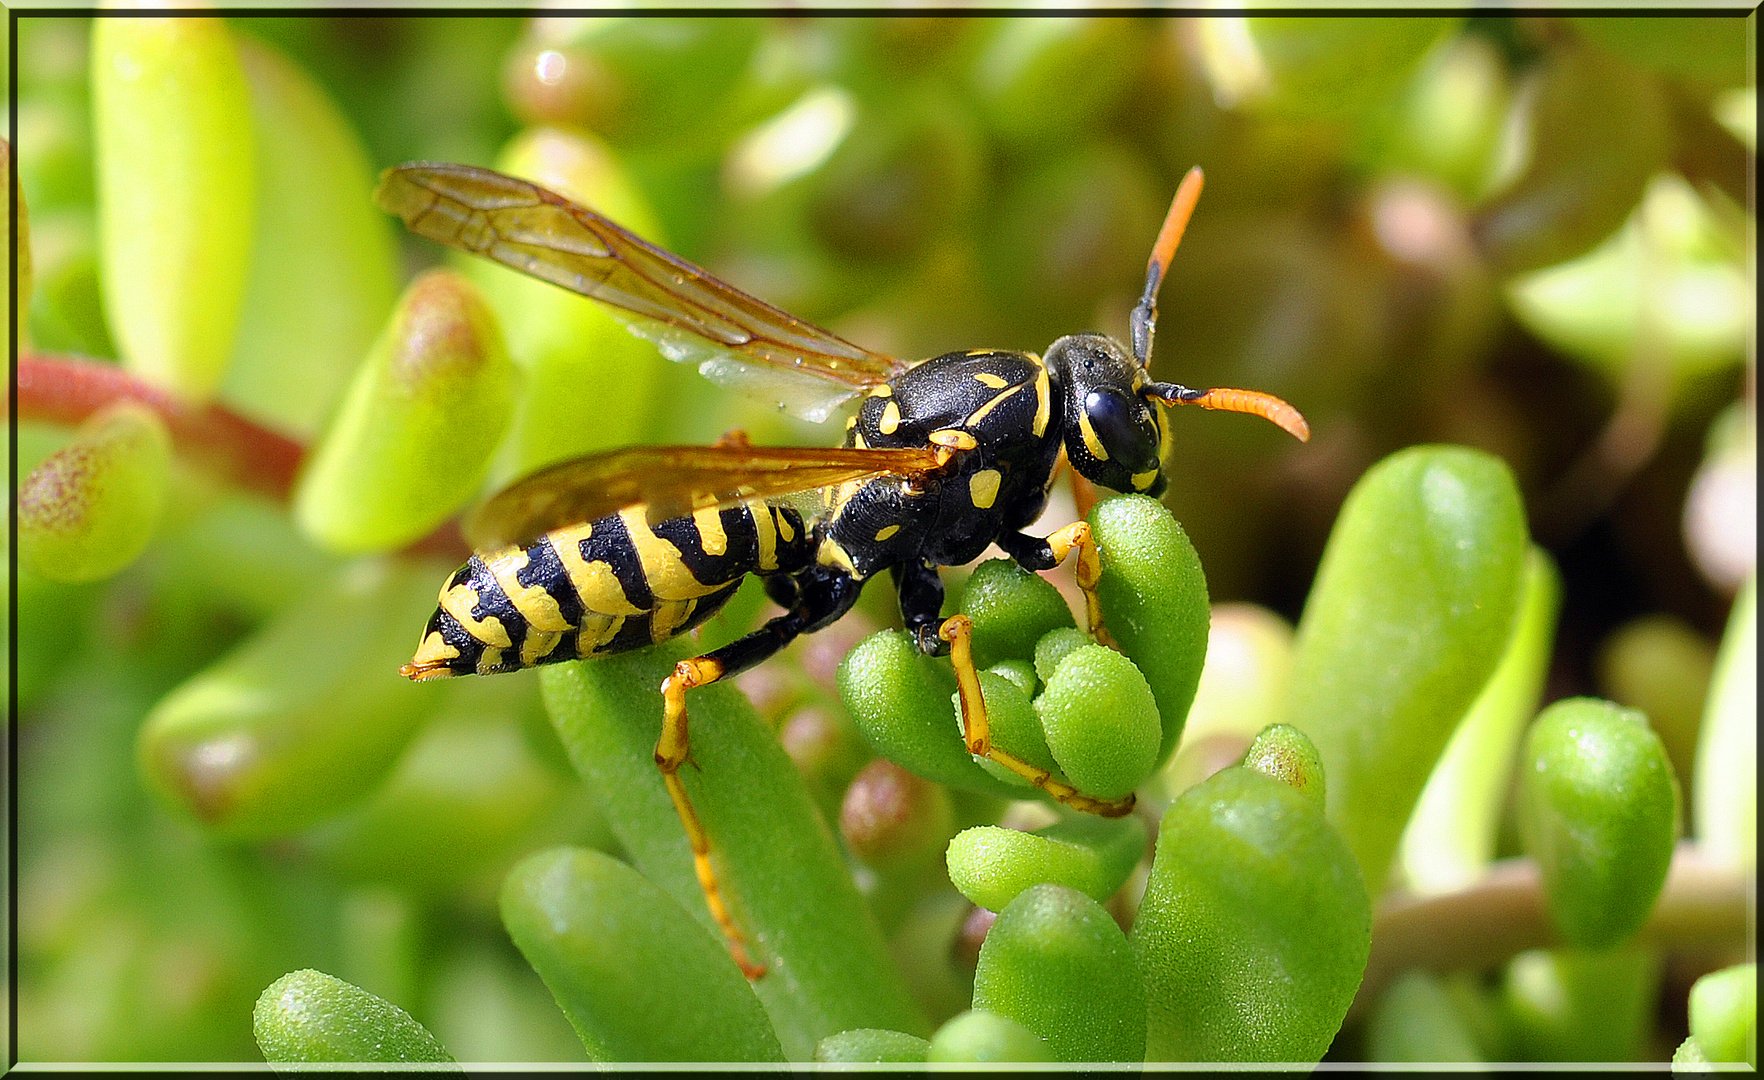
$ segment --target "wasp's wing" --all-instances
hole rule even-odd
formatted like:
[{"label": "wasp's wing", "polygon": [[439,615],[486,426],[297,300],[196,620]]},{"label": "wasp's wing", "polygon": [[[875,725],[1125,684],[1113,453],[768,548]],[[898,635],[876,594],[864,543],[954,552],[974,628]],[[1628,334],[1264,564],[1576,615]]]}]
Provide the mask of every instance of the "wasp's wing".
[{"label": "wasp's wing", "polygon": [[471,514],[463,525],[466,537],[479,551],[529,543],[548,530],[599,518],[641,504],[651,522],[751,499],[773,499],[798,492],[884,476],[922,473],[938,466],[937,452],[928,448],[867,449],[783,448],[720,445],[631,447],[578,458],[541,469],[513,483]]},{"label": "wasp's wing", "polygon": [[376,191],[376,200],[420,235],[485,257],[609,305],[634,333],[653,339],[668,358],[694,363],[713,380],[773,399],[793,413],[818,422],[857,391],[888,381],[910,365],[862,348],[746,294],[595,213],[537,185],[485,169],[455,164],[415,163],[386,170]]}]

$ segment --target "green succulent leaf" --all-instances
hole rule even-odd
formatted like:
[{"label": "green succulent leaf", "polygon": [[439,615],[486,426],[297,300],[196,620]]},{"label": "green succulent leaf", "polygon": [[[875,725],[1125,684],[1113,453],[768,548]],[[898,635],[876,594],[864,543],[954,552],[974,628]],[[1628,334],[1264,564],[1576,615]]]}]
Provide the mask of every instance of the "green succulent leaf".
[{"label": "green succulent leaf", "polygon": [[[1035,703],[1016,681],[990,670],[979,672],[979,682],[985,703],[992,742],[1030,764],[1047,770],[1056,777],[1062,776],[1060,767],[1048,745],[1043,719]],[[1034,785],[1026,778],[991,759],[978,759],[979,766],[1003,783],[1022,789],[1021,797],[1029,797]],[[959,695],[951,694],[951,705],[955,728],[959,734],[962,723]]]},{"label": "green succulent leaf", "polygon": [[1448,740],[1495,670],[1513,631],[1527,549],[1524,512],[1511,473],[1502,461],[1479,451],[1447,445],[1400,450],[1369,470],[1349,494],[1330,537],[1298,631],[1288,719],[1317,745],[1328,777],[1330,818],[1355,851],[1365,882],[1381,887],[1405,824]]},{"label": "green succulent leaf", "polygon": [[1625,948],[1610,950],[1535,950],[1522,953],[1509,961],[1501,994],[1501,1012],[1507,1036],[1506,1057],[1515,1061],[1611,1062],[1635,1060],[1639,1056],[1660,986],[1661,960],[1654,950]]},{"label": "green succulent leaf", "polygon": [[1058,664],[1034,704],[1050,754],[1073,784],[1090,796],[1107,799],[1128,795],[1149,777],[1158,763],[1163,732],[1158,704],[1144,676],[1128,657],[1101,645],[1090,644],[1068,653]]},{"label": "green succulent leaf", "polygon": [[166,801],[226,836],[252,839],[288,835],[349,805],[383,779],[421,721],[438,704],[438,687],[414,687],[397,672],[409,649],[412,635],[433,608],[433,586],[443,573],[435,564],[418,563],[403,568],[363,564],[281,614],[223,658],[178,686],[154,707],[141,727],[137,750],[149,783]]},{"label": "green succulent leaf", "polygon": [[1102,573],[1097,589],[1108,632],[1145,679],[1157,704],[1162,733],[1154,765],[1168,760],[1180,736],[1204,666],[1210,618],[1208,591],[1199,558],[1182,527],[1158,501],[1139,495],[1121,495],[1099,501],[1087,516],[1100,551]]},{"label": "green succulent leaf", "polygon": [[1046,683],[1059,663],[1067,654],[1091,642],[1089,635],[1073,626],[1051,630],[1036,642],[1034,649],[1034,673],[1041,682]]},{"label": "green succulent leaf", "polygon": [[1520,611],[1504,656],[1473,705],[1451,737],[1420,796],[1401,840],[1402,869],[1407,887],[1420,894],[1442,894],[1470,885],[1493,859],[1500,822],[1508,806],[1512,775],[1526,722],[1534,715],[1548,669],[1562,585],[1550,556],[1534,545],[1528,550]]},{"label": "green succulent leaf", "polygon": [[1039,575],[1026,570],[1011,559],[995,559],[980,563],[967,580],[953,608],[967,615],[973,623],[972,642],[974,661],[978,668],[987,668],[1003,660],[1030,658],[1034,653],[1037,641],[1046,633],[1062,627],[1076,627],[1070,608],[1055,587]]},{"label": "green succulent leaf", "polygon": [[271,984],[258,999],[253,1012],[253,1033],[266,1060],[273,1064],[336,1063],[370,1065],[431,1063],[447,1071],[459,1071],[454,1059],[428,1030],[392,1003],[337,978],[310,968],[289,973]]},{"label": "green succulent leaf", "polygon": [[1725,968],[1702,977],[1692,986],[1689,999],[1689,1020],[1692,1037],[1709,1061],[1744,1062],[1756,1070],[1757,1064],[1757,971],[1755,962]]},{"label": "green succulent leaf", "polygon": [[632,868],[598,851],[557,847],[531,855],[514,867],[503,884],[500,910],[510,936],[547,985],[596,1062],[686,1062],[783,1061],[783,1051],[757,995],[731,960],[721,937],[698,924],[683,906]]},{"label": "green succulent leaf", "polygon": [[469,281],[452,272],[437,269],[412,282],[356,376],[339,411],[304,468],[294,500],[295,519],[310,537],[339,552],[363,552],[387,549],[417,540],[478,494],[512,411],[517,373],[505,351],[494,317]]},{"label": "green succulent leaf", "polygon": [[1001,911],[982,944],[975,978],[974,1007],[1013,1019],[1043,1039],[1055,1059],[1068,1062],[1139,1062],[1146,1056],[1146,998],[1134,952],[1114,920],[1094,899],[1061,884],[1040,884],[1024,890]]},{"label": "green succulent leaf", "polygon": [[[719,684],[691,690],[686,697],[692,727],[691,762],[679,774],[709,837],[723,895],[746,934],[755,960],[773,970],[755,984],[788,1058],[806,1061],[820,1039],[840,1031],[869,1027],[916,1033],[930,1026],[892,970],[881,935],[801,777],[769,728],[733,685]],[[688,652],[689,642],[675,642],[661,647],[543,669],[540,682],[547,709],[572,761],[598,799],[615,836],[638,869],[688,910],[712,933],[718,933],[703,899],[687,839],[653,758],[662,718],[661,681]]]},{"label": "green succulent leaf", "polygon": [[1253,769],[1232,766],[1187,790],[1164,815],[1147,888],[1133,927],[1132,942],[1144,973],[1149,1013],[1146,1060],[1154,1062],[1311,1062],[1320,1059],[1339,1028],[1360,982],[1370,949],[1371,905],[1352,853],[1314,800],[1289,784]]},{"label": "green succulent leaf", "polygon": [[232,351],[252,255],[257,184],[250,87],[230,32],[219,18],[95,19],[91,36],[93,136],[97,177],[101,271],[106,313],[125,366],[149,380],[192,399],[207,399],[221,382]]},{"label": "green succulent leaf", "polygon": [[926,1060],[935,1063],[968,1063],[1043,1062],[1054,1060],[1045,1041],[1027,1027],[1008,1017],[978,1008],[958,1014],[940,1027],[930,1040]]},{"label": "green succulent leaf", "polygon": [[1534,95],[1528,96],[1531,143],[1528,162],[1521,176],[1482,209],[1472,227],[1480,246],[1501,273],[1522,273],[1584,254],[1615,230],[1634,208],[1650,177],[1667,163],[1672,132],[1668,101],[1659,82],[1601,49],[1569,41],[1543,58]]},{"label": "green succulent leaf", "polygon": [[48,581],[72,584],[110,577],[134,561],[152,540],[163,516],[171,479],[171,440],[163,422],[149,408],[125,402],[96,412],[75,434],[71,442],[43,459],[18,485],[18,554],[21,566]]},{"label": "green succulent leaf", "polygon": [[238,331],[221,395],[248,414],[304,439],[317,433],[389,314],[397,295],[399,267],[390,221],[372,203],[373,176],[367,153],[337,107],[312,77],[270,46],[246,36],[237,41],[256,132],[256,232]]},{"label": "green succulent leaf", "polygon": [[1270,726],[1258,735],[1251,745],[1242,764],[1246,767],[1263,773],[1290,785],[1322,807],[1326,805],[1326,782],[1315,746],[1296,728],[1283,724]]},{"label": "green succulent leaf", "polygon": [[1540,714],[1527,736],[1520,769],[1519,822],[1526,849],[1539,863],[1553,923],[1571,945],[1605,949],[1623,942],[1638,930],[1652,909],[1669,867],[1679,824],[1680,802],[1676,780],[1664,748],[1642,714],[1599,700],[1581,698],[1557,702]]},{"label": "green succulent leaf", "polygon": [[[935,782],[975,792],[1018,798],[1024,789],[990,774],[967,752],[951,710],[956,681],[947,661],[925,656],[904,631],[881,631],[859,642],[839,664],[837,679],[840,696],[864,738],[876,752]],[[1021,697],[1021,691],[1000,676],[982,674],[982,686],[1003,684]]]},{"label": "green succulent leaf", "polygon": [[1145,853],[1145,829],[1136,816],[1113,819],[1077,816],[1029,833],[987,825],[966,829],[951,840],[945,857],[951,882],[977,906],[999,912],[1025,890],[1041,883],[1056,883],[1075,889],[1100,902],[1109,899],[1121,886]]},{"label": "green succulent leaf", "polygon": [[[506,451],[497,461],[492,479],[506,481],[545,465],[599,451],[646,441],[662,398],[660,381],[668,364],[652,343],[634,336],[603,307],[588,299],[482,258],[459,254],[454,261],[480,289],[503,331],[509,354],[526,376]],[[616,156],[603,144],[581,131],[542,127],[520,133],[499,155],[496,168],[510,175],[527,178],[600,213],[655,244],[665,240],[650,207]]]},{"label": "green succulent leaf", "polygon": [[814,1062],[832,1064],[898,1063],[926,1062],[931,1044],[927,1039],[900,1032],[877,1029],[858,1029],[827,1036],[816,1046]]},{"label": "green succulent leaf", "polygon": [[1371,1061],[1416,1063],[1473,1062],[1484,1060],[1467,1022],[1438,976],[1431,972],[1416,970],[1402,975],[1386,990],[1368,1023],[1368,1057]]},{"label": "green succulent leaf", "polygon": [[1693,796],[1693,827],[1701,850],[1716,863],[1749,873],[1755,869],[1757,857],[1757,733],[1758,729],[1756,575],[1749,577],[1735,600],[1717,657],[1698,741]]}]

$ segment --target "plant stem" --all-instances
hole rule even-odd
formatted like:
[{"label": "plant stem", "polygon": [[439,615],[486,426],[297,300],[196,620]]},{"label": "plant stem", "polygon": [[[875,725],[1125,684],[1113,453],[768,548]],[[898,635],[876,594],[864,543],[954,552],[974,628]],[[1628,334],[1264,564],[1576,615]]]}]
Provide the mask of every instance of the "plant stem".
[{"label": "plant stem", "polygon": [[179,452],[214,468],[228,479],[248,489],[284,502],[288,498],[305,449],[302,445],[218,405],[196,406],[109,363],[73,356],[34,353],[19,356],[17,373],[18,419],[75,425],[114,401],[133,400],[151,408],[165,423]]},{"label": "plant stem", "polygon": [[[1386,986],[1401,973],[1417,967],[1439,972],[1492,967],[1527,949],[1558,947],[1564,944],[1550,921],[1537,865],[1530,858],[1514,858],[1492,863],[1480,881],[1455,893],[1423,898],[1400,892],[1387,897],[1375,916],[1371,954],[1349,1020],[1377,1001]],[[1743,874],[1711,862],[1691,840],[1678,843],[1664,885],[1648,919],[1634,940],[1638,944],[1660,947],[1705,946],[1716,940],[1743,941],[1748,928],[1749,884]]]},{"label": "plant stem", "polygon": [[[304,445],[217,404],[195,405],[106,361],[71,355],[28,353],[19,356],[17,372],[17,419],[74,426],[113,402],[131,400],[149,407],[165,422],[179,453],[212,469],[228,481],[284,504],[289,500],[307,449]],[[446,522],[427,536],[400,549],[409,554],[462,558],[465,549],[454,521]]]}]

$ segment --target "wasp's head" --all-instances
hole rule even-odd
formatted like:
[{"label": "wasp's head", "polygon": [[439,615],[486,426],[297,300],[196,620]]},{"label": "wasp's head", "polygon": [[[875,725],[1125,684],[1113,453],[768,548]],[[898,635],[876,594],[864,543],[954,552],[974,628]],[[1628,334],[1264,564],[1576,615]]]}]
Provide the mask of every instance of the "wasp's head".
[{"label": "wasp's head", "polygon": [[1093,482],[1118,491],[1160,496],[1167,485],[1161,462],[1167,449],[1168,427],[1157,404],[1143,392],[1150,383],[1144,370],[1121,343],[1100,334],[1079,334],[1060,338],[1048,348],[1045,359],[1052,375],[1067,388],[1064,439],[1068,459],[1079,474]]}]

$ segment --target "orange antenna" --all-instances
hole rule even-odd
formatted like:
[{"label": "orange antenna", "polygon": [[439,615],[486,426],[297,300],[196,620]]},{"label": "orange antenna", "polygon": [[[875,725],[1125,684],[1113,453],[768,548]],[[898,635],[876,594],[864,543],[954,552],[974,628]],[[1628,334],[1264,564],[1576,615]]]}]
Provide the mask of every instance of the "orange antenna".
[{"label": "orange antenna", "polygon": [[1308,441],[1310,433],[1308,424],[1298,410],[1280,398],[1263,392],[1230,388],[1217,388],[1199,392],[1172,383],[1151,383],[1143,387],[1142,394],[1169,404],[1195,404],[1207,409],[1257,415],[1274,423],[1301,441]]},{"label": "orange antenna", "polygon": [[1141,298],[1131,315],[1131,343],[1135,358],[1142,367],[1149,367],[1156,317],[1156,298],[1166,270],[1180,242],[1197,203],[1204,183],[1203,171],[1197,165],[1187,173],[1180,184],[1155,242],[1148,264],[1146,286]]}]

